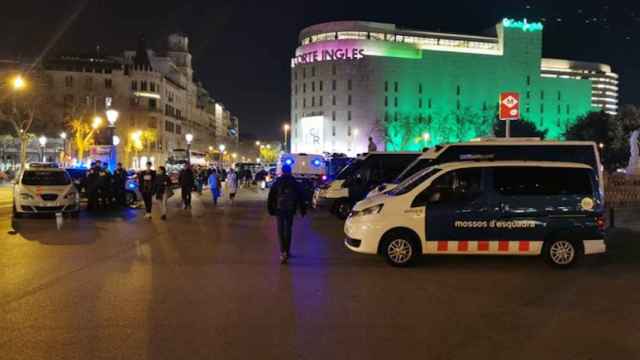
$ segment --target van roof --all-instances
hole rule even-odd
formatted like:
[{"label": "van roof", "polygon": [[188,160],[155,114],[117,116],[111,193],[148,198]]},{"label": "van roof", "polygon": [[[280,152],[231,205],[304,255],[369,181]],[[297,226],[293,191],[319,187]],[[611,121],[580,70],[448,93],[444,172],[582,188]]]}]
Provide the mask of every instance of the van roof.
[{"label": "van roof", "polygon": [[552,146],[556,145],[569,146],[591,146],[596,147],[596,143],[592,141],[545,141],[535,140],[528,138],[522,138],[520,139],[505,139],[501,140],[493,139],[485,139],[460,143],[446,144],[439,145],[425,150],[420,157],[422,159],[433,159],[435,155],[452,146],[476,146],[480,147],[487,146]]},{"label": "van roof", "polygon": [[565,168],[588,169],[592,169],[591,167],[585,164],[568,162],[535,161],[534,161],[467,161],[463,162],[455,162],[436,165],[436,167],[444,170],[448,170],[464,168],[489,167],[521,166],[528,167],[560,167]]},{"label": "van roof", "polygon": [[359,158],[364,158],[371,155],[415,155],[417,156],[423,153],[419,152],[402,151],[398,152],[386,152],[378,151],[376,152],[370,152],[359,154],[358,155]]}]

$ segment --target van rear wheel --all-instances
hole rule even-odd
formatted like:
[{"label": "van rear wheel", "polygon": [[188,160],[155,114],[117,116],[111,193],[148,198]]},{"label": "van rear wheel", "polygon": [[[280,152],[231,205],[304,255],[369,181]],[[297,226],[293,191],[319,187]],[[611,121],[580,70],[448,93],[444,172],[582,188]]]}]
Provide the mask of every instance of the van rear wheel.
[{"label": "van rear wheel", "polygon": [[557,238],[559,239],[554,239],[546,243],[543,249],[543,255],[547,263],[551,266],[557,268],[571,268],[579,260],[581,248],[577,244],[577,242],[570,240]]},{"label": "van rear wheel", "polygon": [[382,254],[387,262],[391,265],[397,267],[405,267],[413,265],[414,261],[420,253],[420,248],[415,238],[405,233],[399,232],[401,233],[393,233],[386,235],[383,240]]}]

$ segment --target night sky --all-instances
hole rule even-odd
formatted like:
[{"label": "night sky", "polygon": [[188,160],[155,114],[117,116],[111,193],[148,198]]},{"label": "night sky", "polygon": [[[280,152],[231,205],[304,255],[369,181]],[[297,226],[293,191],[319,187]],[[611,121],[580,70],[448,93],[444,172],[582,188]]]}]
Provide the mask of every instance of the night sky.
[{"label": "night sky", "polygon": [[144,33],[149,46],[156,49],[164,49],[167,34],[178,31],[187,33],[190,37],[197,78],[203,81],[215,99],[223,103],[240,118],[241,133],[251,133],[263,139],[277,139],[282,124],[289,118],[290,59],[296,47],[298,32],[307,25],[336,20],[364,20],[395,23],[400,26],[433,31],[479,34],[506,16],[545,21],[544,56],[609,63],[621,77],[621,104],[640,104],[640,1],[523,1],[519,0],[505,1],[343,1],[262,1],[240,0],[233,1],[63,0],[5,0],[0,15],[0,59],[37,57],[52,43],[49,54],[70,53],[90,53],[99,44],[105,53],[118,54],[122,48],[135,49],[137,35]]}]

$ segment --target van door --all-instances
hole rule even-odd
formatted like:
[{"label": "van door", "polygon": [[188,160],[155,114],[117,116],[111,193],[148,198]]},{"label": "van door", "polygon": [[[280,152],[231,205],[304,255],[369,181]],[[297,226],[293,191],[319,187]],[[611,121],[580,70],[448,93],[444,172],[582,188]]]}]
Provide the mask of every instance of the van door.
[{"label": "van door", "polygon": [[425,253],[465,253],[473,250],[471,245],[475,246],[478,241],[487,239],[487,234],[490,218],[488,206],[488,199],[485,192],[486,184],[483,168],[468,168],[448,172],[435,179],[432,184],[414,199],[413,206],[426,206],[425,227],[426,244]]}]

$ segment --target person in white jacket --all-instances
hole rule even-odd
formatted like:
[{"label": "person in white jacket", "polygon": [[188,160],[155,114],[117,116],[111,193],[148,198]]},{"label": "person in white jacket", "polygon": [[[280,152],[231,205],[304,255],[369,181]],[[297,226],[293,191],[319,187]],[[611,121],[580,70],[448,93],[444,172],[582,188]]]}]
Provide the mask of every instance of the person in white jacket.
[{"label": "person in white jacket", "polygon": [[229,194],[229,198],[232,205],[233,204],[238,188],[238,178],[236,173],[234,169],[230,169],[227,175],[226,181],[227,190]]}]

